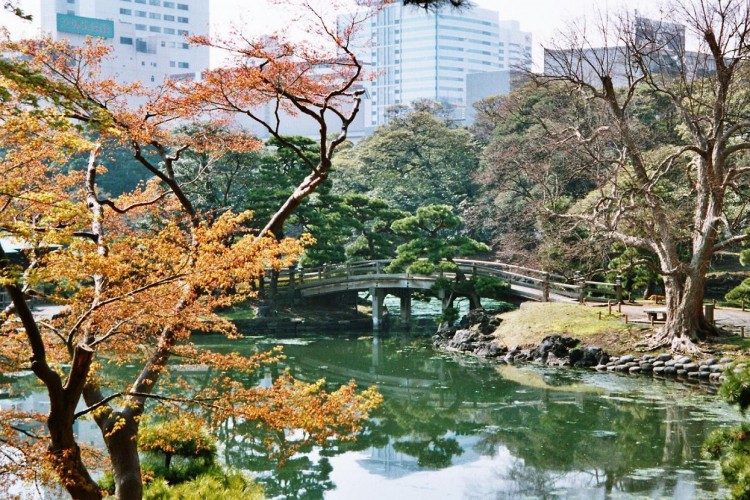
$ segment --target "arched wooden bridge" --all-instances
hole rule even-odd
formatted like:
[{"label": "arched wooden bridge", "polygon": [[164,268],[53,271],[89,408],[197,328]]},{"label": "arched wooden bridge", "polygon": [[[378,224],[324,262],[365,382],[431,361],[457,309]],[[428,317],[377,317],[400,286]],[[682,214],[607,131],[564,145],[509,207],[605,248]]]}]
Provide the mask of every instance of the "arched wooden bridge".
[{"label": "arched wooden bridge", "polygon": [[[368,291],[372,297],[373,319],[373,329],[380,329],[383,317],[383,300],[388,293],[401,298],[401,320],[408,321],[411,315],[411,291],[429,291],[439,278],[454,280],[456,272],[438,272],[428,275],[385,272],[391,260],[372,260],[310,269],[294,268],[281,271],[278,278],[278,286],[290,289],[296,295],[304,298],[355,291]],[[587,281],[580,279],[571,282],[564,277],[539,270],[492,261],[454,259],[453,262],[468,279],[474,276],[498,278],[510,283],[509,293],[526,299],[540,301],[573,302],[621,300],[621,279],[613,283]],[[447,306],[448,297],[439,290],[436,295],[442,300],[443,307]]]}]

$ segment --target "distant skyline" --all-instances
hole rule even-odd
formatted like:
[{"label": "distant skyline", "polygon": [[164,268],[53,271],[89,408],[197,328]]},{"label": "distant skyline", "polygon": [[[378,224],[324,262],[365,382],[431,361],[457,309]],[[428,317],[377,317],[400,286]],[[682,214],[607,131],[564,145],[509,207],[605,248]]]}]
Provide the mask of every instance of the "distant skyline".
[{"label": "distant skyline", "polygon": [[[658,16],[658,12],[654,12],[653,2],[637,0],[471,0],[478,7],[499,11],[500,20],[512,19],[519,21],[521,29],[533,33],[533,58],[536,66],[540,70],[543,54],[542,46],[549,44],[555,34],[563,30],[569,21],[592,15],[597,11],[608,12],[620,12],[624,7],[631,11],[636,9],[647,15]],[[211,16],[209,23],[212,36],[229,33],[233,24],[247,26],[249,36],[267,33],[274,27],[289,21],[289,16],[282,8],[270,6],[268,0],[209,0]],[[0,24],[11,26],[13,34],[21,32],[26,36],[34,35],[28,24],[22,31],[19,26],[23,23],[4,10],[0,15]],[[21,0],[21,5],[27,8],[32,14],[38,12],[38,0]],[[217,54],[212,54],[212,65],[217,65],[221,57]]]},{"label": "distant skyline", "polygon": [[[593,14],[597,11],[618,13],[624,8],[635,10],[654,15],[654,2],[639,0],[487,0],[470,0],[478,7],[497,11],[501,20],[519,20],[521,30],[531,32],[533,37],[533,58],[536,65],[541,69],[543,54],[542,46],[548,44],[556,33],[564,29],[568,22]],[[216,33],[228,31],[229,26],[242,20],[251,20],[246,25],[260,33],[271,24],[268,20],[269,4],[268,0],[210,0],[212,19],[210,23],[212,31]]]}]

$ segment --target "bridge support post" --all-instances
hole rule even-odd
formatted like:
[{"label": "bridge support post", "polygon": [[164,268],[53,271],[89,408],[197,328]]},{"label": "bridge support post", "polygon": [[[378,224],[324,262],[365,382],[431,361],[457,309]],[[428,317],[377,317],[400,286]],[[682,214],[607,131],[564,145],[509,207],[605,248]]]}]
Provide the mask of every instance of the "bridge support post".
[{"label": "bridge support post", "polygon": [[407,289],[400,297],[400,316],[401,322],[403,326],[408,328],[410,323],[411,315],[411,308],[412,304],[411,299],[411,295]]},{"label": "bridge support post", "polygon": [[385,290],[373,287],[372,286],[369,290],[372,302],[372,312],[373,330],[378,331],[383,327],[383,319],[384,308],[383,303],[385,296]]}]

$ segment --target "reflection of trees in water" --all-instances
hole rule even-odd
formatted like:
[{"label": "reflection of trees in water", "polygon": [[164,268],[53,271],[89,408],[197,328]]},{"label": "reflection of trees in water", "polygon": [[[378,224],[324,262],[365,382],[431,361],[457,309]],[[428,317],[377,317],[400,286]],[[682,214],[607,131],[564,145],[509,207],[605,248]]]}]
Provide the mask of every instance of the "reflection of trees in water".
[{"label": "reflection of trees in water", "polygon": [[[516,477],[540,486],[552,482],[549,472],[591,474],[591,486],[601,488],[608,493],[615,491],[642,492],[674,488],[676,480],[673,474],[654,473],[654,469],[679,466],[696,457],[692,444],[700,447],[701,437],[707,434],[706,422],[690,418],[690,408],[673,404],[662,406],[640,402],[604,401],[597,397],[569,395],[549,392],[535,404],[521,404],[507,407],[501,413],[505,425],[484,432],[475,448],[478,453],[493,456],[503,447],[507,447],[513,456],[522,459],[523,468],[517,464],[503,478],[511,480]],[[706,476],[693,478],[707,491],[716,490],[713,478]],[[632,474],[639,470],[652,472],[635,478]],[[540,489],[533,496],[544,497]]]},{"label": "reflection of trees in water", "polygon": [[[706,422],[691,417],[692,408],[663,402],[628,401],[623,398],[604,399],[598,395],[564,391],[568,383],[580,382],[574,372],[548,374],[547,381],[564,387],[557,391],[522,386],[498,377],[493,367],[460,364],[420,347],[421,341],[402,338],[375,342],[321,342],[319,346],[288,346],[289,366],[298,378],[313,380],[325,375],[332,387],[349,380],[353,372],[385,377],[389,382],[380,386],[386,401],[364,428],[357,442],[333,442],[316,454],[298,455],[283,465],[266,456],[261,431],[251,423],[225,422],[220,439],[225,443],[224,458],[229,465],[258,472],[269,496],[296,497],[319,497],[332,488],[328,458],[349,451],[386,447],[415,458],[418,465],[430,468],[448,467],[465,452],[457,436],[478,436],[475,451],[486,456],[494,456],[506,448],[516,459],[499,472],[498,485],[503,484],[503,492],[489,492],[488,497],[506,498],[523,497],[544,498],[574,475],[576,484],[584,483],[607,492],[641,492],[674,489],[674,474],[632,478],[634,471],[679,466],[698,457],[690,444],[698,446],[706,432]],[[711,474],[694,477],[706,492],[716,489]],[[206,381],[205,374],[193,374],[190,383],[197,387]],[[415,385],[416,380],[434,382],[431,386]]]},{"label": "reflection of trees in water", "polygon": [[463,450],[455,438],[430,437],[429,439],[425,439],[401,441],[397,441],[393,443],[394,450],[417,458],[417,462],[420,467],[443,468],[451,465],[453,457],[459,455],[463,454]]},{"label": "reflection of trees in water", "polygon": [[507,470],[506,474],[500,477],[513,485],[513,488],[504,487],[502,492],[491,495],[498,500],[502,499],[527,498],[544,499],[551,498],[550,492],[554,490],[557,479],[557,475],[547,471],[543,471],[535,468],[526,466],[521,460],[515,460]]},{"label": "reflection of trees in water", "polygon": [[[258,428],[256,423],[239,419],[228,419],[218,430],[218,439],[224,444],[220,454],[228,466],[255,472],[257,480],[263,485],[266,496],[270,498],[277,497],[294,499],[301,498],[322,498],[325,491],[335,488],[330,478],[332,467],[328,458],[324,456],[314,460],[307,454],[312,451],[312,445],[302,449],[298,454],[283,462],[276,458],[268,455],[264,440],[269,438],[268,432]],[[284,439],[284,436],[273,436],[274,439]]]},{"label": "reflection of trees in water", "polygon": [[694,458],[693,451],[688,438],[688,426],[684,424],[689,420],[689,411],[684,407],[676,405],[667,405],[664,421],[665,431],[665,437],[662,455],[662,462],[666,464],[679,464]]}]

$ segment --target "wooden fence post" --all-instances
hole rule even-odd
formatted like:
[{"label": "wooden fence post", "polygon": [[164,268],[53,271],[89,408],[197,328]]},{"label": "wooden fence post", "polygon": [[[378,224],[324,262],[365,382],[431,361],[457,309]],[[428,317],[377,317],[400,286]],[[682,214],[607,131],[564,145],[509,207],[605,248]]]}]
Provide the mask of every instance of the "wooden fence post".
[{"label": "wooden fence post", "polygon": [[581,275],[577,273],[576,275],[576,279],[578,283],[579,291],[579,302],[582,306],[585,304],[586,292],[586,285],[585,278]]},{"label": "wooden fence post", "polygon": [[544,276],[542,294],[542,301],[545,302],[549,302],[550,286],[550,275],[547,271],[546,273],[545,271]]},{"label": "wooden fence post", "polygon": [[618,304],[623,302],[622,301],[622,281],[623,277],[621,275],[617,275],[616,278],[615,283],[616,299]]}]

